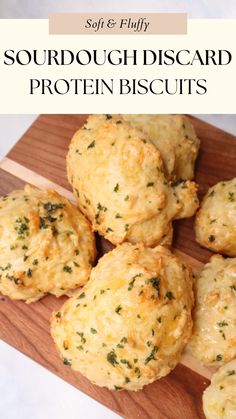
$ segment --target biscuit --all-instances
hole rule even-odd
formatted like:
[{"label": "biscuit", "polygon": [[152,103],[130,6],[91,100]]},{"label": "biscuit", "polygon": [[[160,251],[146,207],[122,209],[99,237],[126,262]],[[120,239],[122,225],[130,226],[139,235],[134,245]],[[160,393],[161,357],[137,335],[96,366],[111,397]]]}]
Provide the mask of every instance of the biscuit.
[{"label": "biscuit", "polygon": [[230,419],[236,418],[236,360],[234,360],[220,368],[213,376],[211,382],[210,386],[206,389],[203,395],[203,408],[206,418],[207,419]]},{"label": "biscuit", "polygon": [[65,364],[84,375],[95,384],[117,390],[125,389],[137,391],[147,384],[168,374],[178,363],[182,351],[190,336],[192,327],[191,310],[193,304],[192,279],[189,269],[182,263],[168,250],[161,246],[151,249],[140,244],[135,245],[126,242],[103,256],[92,270],[90,278],[82,292],[65,302],[61,309],[53,314],[51,328],[51,332],[58,351]]},{"label": "biscuit", "polygon": [[172,184],[165,178],[163,163],[160,153],[154,145],[145,138],[141,131],[134,128],[118,117],[114,117],[102,115],[94,115],[89,118],[87,124],[75,134],[72,140],[67,157],[67,167],[68,179],[72,186],[81,210],[92,223],[93,230],[97,231],[115,245],[127,241],[134,243],[141,242],[148,246],[155,246],[161,243],[170,244],[172,237],[172,219],[188,217],[194,214],[198,206],[196,183],[179,179]]},{"label": "biscuit", "polygon": [[214,255],[204,267],[195,285],[195,290],[196,304],[193,315],[194,326],[192,338],[187,346],[187,350],[195,357],[208,366],[213,366],[218,367],[222,365],[236,357],[236,258],[229,258],[225,259],[219,255]]},{"label": "biscuit", "polygon": [[0,292],[14,299],[24,300],[28,303],[38,300],[46,294],[51,293],[58,297],[86,283],[90,274],[91,266],[95,258],[95,241],[89,223],[81,213],[67,200],[52,190],[41,190],[27,184],[24,189],[15,191],[5,196],[0,198]]},{"label": "biscuit", "polygon": [[194,178],[194,165],[198,154],[200,143],[193,126],[188,118],[182,115],[162,115],[142,114],[140,115],[131,114],[120,116],[128,122],[134,127],[142,131],[157,148],[160,152],[164,165],[166,176],[170,179],[177,178],[181,178],[186,180]]},{"label": "biscuit", "polygon": [[202,202],[199,210],[196,216],[195,225],[196,240],[201,245],[208,248],[212,251],[222,253],[229,256],[236,256],[236,221],[235,223],[236,215],[236,178],[232,179],[232,180],[220,182],[209,189]]}]

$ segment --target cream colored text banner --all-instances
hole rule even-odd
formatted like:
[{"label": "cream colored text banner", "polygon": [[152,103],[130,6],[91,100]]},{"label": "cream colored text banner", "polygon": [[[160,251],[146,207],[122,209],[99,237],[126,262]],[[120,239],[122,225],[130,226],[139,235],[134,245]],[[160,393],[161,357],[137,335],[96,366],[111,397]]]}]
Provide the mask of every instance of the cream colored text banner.
[{"label": "cream colored text banner", "polygon": [[188,20],[187,34],[169,35],[73,35],[49,34],[49,20],[0,20],[0,92],[1,96],[0,113],[154,113],[236,113],[235,99],[236,95],[236,20]]}]

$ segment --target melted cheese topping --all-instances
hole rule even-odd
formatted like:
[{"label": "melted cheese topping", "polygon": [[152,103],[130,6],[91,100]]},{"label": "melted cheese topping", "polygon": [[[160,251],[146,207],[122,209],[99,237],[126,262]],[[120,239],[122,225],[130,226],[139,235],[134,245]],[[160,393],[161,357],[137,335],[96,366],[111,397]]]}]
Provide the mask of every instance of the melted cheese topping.
[{"label": "melted cheese topping", "polygon": [[134,243],[142,241],[148,246],[154,246],[159,243],[170,243],[172,236],[172,220],[193,215],[198,206],[195,183],[188,181],[180,181],[171,185],[165,178],[163,163],[160,153],[155,146],[146,139],[143,133],[117,117],[96,115],[89,118],[86,125],[76,133],[72,140],[67,158],[67,164],[68,178],[78,199],[79,207],[90,220],[93,226],[93,230],[103,235],[115,245],[127,241]]},{"label": "melted cheese topping", "polygon": [[216,255],[211,258],[210,262],[206,264],[199,278],[196,283],[196,306],[194,310],[194,322],[193,335],[187,347],[193,356],[197,358],[206,365],[218,367],[222,365],[236,357],[236,258],[232,259],[224,259],[221,255]]},{"label": "melted cheese topping", "polygon": [[204,198],[196,217],[195,229],[197,241],[203,246],[217,252],[223,253],[229,256],[236,256],[236,178],[229,181],[220,182],[210,188],[208,192]]},{"label": "melted cheese topping", "polygon": [[165,173],[168,178],[181,178],[186,180],[194,178],[194,165],[198,153],[200,142],[196,135],[194,128],[190,121],[187,117],[180,115],[137,115],[130,114],[120,116],[132,125],[132,126],[141,130],[157,148],[160,152],[165,168]]},{"label": "melted cheese topping", "polygon": [[218,372],[214,374],[211,381],[211,385],[205,390],[203,397],[203,408],[207,419],[236,419],[236,360],[234,360],[220,368]]},{"label": "melted cheese topping", "polygon": [[53,314],[51,332],[57,348],[65,364],[70,365],[75,370],[80,372],[95,384],[113,389],[139,390],[145,385],[169,373],[175,366],[179,360],[182,351],[190,336],[192,327],[191,310],[193,304],[192,283],[191,275],[187,267],[178,260],[172,253],[160,246],[154,249],[145,248],[141,245],[132,245],[127,243],[119,246],[102,257],[96,267],[92,269],[90,280],[80,293],[67,301],[62,307],[60,311]]},{"label": "melted cheese topping", "polygon": [[29,303],[37,300],[49,292],[58,297],[73,289],[85,284],[90,274],[91,265],[95,258],[95,247],[94,238],[88,222],[83,215],[64,198],[52,190],[40,190],[28,184],[23,190],[18,190],[0,198],[0,292],[14,299],[21,299]]}]

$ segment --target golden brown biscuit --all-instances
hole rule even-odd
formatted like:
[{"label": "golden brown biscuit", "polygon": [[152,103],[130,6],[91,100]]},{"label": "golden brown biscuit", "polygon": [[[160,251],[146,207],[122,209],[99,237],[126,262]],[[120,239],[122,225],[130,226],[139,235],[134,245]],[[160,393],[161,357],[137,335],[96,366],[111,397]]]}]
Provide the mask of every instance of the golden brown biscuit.
[{"label": "golden brown biscuit", "polygon": [[206,365],[218,367],[222,365],[236,357],[236,258],[229,258],[225,259],[219,255],[214,255],[203,269],[197,282],[195,287],[196,305],[193,318],[194,320],[193,335],[187,347],[188,351]]},{"label": "golden brown biscuit", "polygon": [[236,178],[232,179],[233,180],[220,182],[210,188],[208,192],[205,196],[201,204],[200,210],[197,213],[195,225],[196,239],[201,245],[217,252],[225,254],[229,256],[236,256]]},{"label": "golden brown biscuit", "polygon": [[0,292],[14,299],[21,299],[29,303],[37,300],[48,293],[54,294],[58,297],[86,283],[90,273],[91,265],[95,258],[95,247],[94,238],[87,220],[70,202],[52,190],[41,190],[27,184],[23,190],[17,190],[5,196],[0,199]]},{"label": "golden brown biscuit", "polygon": [[194,167],[199,148],[200,142],[196,135],[194,128],[189,119],[182,115],[155,115],[149,114],[137,115],[130,114],[120,116],[134,127],[142,131],[147,138],[156,146],[160,153],[164,163],[165,171],[166,176],[171,179],[173,178],[192,179],[194,176]]},{"label": "golden brown biscuit", "polygon": [[192,327],[191,310],[193,304],[192,281],[191,274],[186,266],[177,259],[170,251],[160,246],[154,249],[146,248],[141,245],[132,245],[127,243],[119,246],[102,257],[96,267],[92,269],[90,279],[82,291],[65,303],[59,311],[53,314],[51,332],[57,348],[65,364],[80,372],[97,385],[119,390],[124,389],[137,391],[147,384],[167,374],[176,366],[185,345],[190,336]]},{"label": "golden brown biscuit", "polygon": [[236,419],[236,359],[222,367],[213,375],[210,386],[206,389],[203,395],[203,409],[207,419]]},{"label": "golden brown biscuit", "polygon": [[154,246],[160,243],[170,243],[172,236],[172,219],[192,216],[198,207],[195,182],[176,180],[172,186],[165,178],[162,159],[160,153],[153,144],[146,140],[142,133],[117,117],[101,115],[94,115],[88,119],[87,124],[75,134],[72,140],[67,157],[67,166],[68,178],[73,187],[74,192],[77,197],[80,208],[92,223],[93,229],[103,235],[115,245],[127,241],[134,243],[142,241],[148,246]]}]

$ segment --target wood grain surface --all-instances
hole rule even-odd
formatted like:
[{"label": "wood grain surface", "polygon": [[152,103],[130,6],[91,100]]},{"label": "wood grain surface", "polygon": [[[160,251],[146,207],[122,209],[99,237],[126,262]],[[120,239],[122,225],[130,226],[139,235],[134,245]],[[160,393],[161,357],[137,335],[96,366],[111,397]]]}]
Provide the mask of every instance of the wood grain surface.
[{"label": "wood grain surface", "polygon": [[[208,384],[211,371],[203,367],[196,361],[183,355],[182,361],[171,374],[136,393],[124,391],[118,392],[102,389],[92,384],[78,373],[73,372],[70,367],[63,365],[56,352],[50,334],[50,317],[53,310],[59,308],[65,299],[48,296],[38,302],[28,305],[22,302],[13,301],[0,295],[0,338],[30,357],[45,367],[84,392],[124,417],[130,418],[181,419],[191,419],[204,418],[202,407],[202,393]],[[70,139],[74,133],[83,123],[86,119],[87,115],[42,115],[33,124],[0,165],[0,194],[4,195],[16,188],[20,188],[27,182],[43,187],[52,186],[68,197],[73,199],[70,187],[66,179],[65,158]],[[209,187],[220,180],[230,179],[236,175],[236,138],[195,118],[191,118],[201,142],[201,148],[196,168],[196,179],[199,185],[199,197],[203,195]],[[211,253],[194,242],[193,219],[175,221],[175,228],[174,251],[195,269],[199,269],[203,262],[207,261]],[[113,247],[106,241],[97,236],[97,243],[100,255]]]}]

